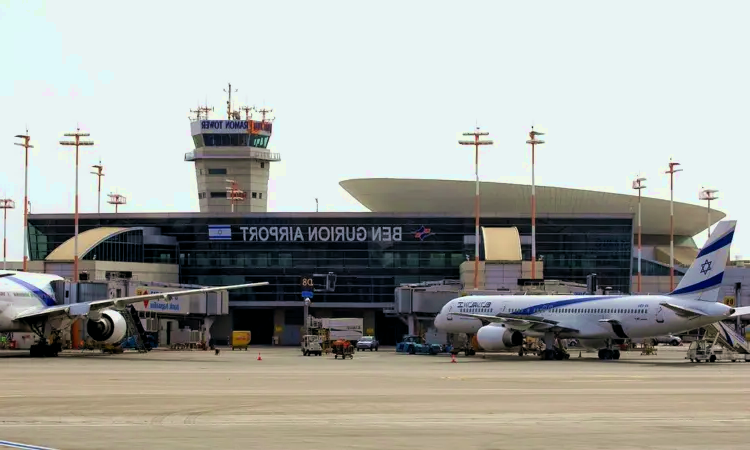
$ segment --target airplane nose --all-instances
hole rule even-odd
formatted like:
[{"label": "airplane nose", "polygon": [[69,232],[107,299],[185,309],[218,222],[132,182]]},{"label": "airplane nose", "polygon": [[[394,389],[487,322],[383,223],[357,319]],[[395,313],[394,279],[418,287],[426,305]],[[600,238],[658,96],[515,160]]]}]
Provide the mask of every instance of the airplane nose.
[{"label": "airplane nose", "polygon": [[434,322],[435,327],[439,330],[442,330],[445,324],[445,315],[441,313],[436,316]]}]

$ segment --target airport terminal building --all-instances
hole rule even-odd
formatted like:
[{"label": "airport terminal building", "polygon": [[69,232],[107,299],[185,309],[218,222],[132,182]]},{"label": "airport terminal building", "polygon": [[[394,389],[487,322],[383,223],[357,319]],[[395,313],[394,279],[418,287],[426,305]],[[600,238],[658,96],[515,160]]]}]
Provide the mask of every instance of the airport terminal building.
[{"label": "airport terminal building", "polygon": [[[210,120],[199,113],[189,126],[195,148],[183,158],[194,165],[200,212],[83,214],[79,218],[79,256],[84,261],[96,261],[97,267],[111,267],[82,278],[128,278],[211,286],[267,281],[270,285],[250,291],[229,291],[229,315],[217,318],[211,329],[218,342],[234,330],[252,330],[254,343],[298,343],[303,319],[302,276],[313,276],[315,283],[311,308],[316,317],[363,317],[365,333],[375,333],[382,343],[394,343],[405,330],[403,322],[387,313],[393,307],[396,288],[403,284],[459,278],[475,255],[474,182],[464,181],[400,179],[356,179],[341,181],[340,186],[370,211],[362,213],[267,213],[269,168],[282,157],[268,148],[273,128],[265,118],[240,120],[239,111],[229,111],[229,120]],[[637,197],[583,190],[537,186],[536,278],[584,283],[588,274],[597,273],[599,284],[625,294],[633,291]],[[480,260],[501,264],[510,258],[521,267],[531,259],[531,186],[485,182],[481,183]],[[31,259],[44,266],[44,271],[72,278],[74,219],[73,214],[30,214],[28,243]],[[665,292],[669,285],[669,201],[643,197],[643,273],[648,279],[641,292]],[[692,238],[706,228],[706,208],[675,202],[675,257],[678,277],[699,253]],[[712,224],[724,217],[720,211],[712,211]],[[518,283],[531,273],[520,269]],[[129,268],[117,272],[117,263]]]},{"label": "airport terminal building", "polygon": [[[232,329],[252,329],[254,343],[269,343],[275,334],[283,342],[296,342],[302,322],[301,276],[313,275],[317,286],[312,299],[313,314],[324,317],[365,317],[365,328],[375,330],[383,342],[392,342],[404,331],[402,323],[382,313],[394,302],[394,289],[401,284],[458,278],[460,264],[474,258],[474,218],[466,209],[473,193],[473,182],[425,180],[349,180],[340,184],[374,212],[359,213],[292,213],[238,212],[81,214],[79,221],[79,249],[82,261],[90,260],[167,265],[175,266],[180,283],[195,285],[223,285],[268,281],[270,286],[229,293],[229,316],[218,334],[226,334]],[[540,187],[538,191],[537,252],[544,278],[585,283],[587,274],[596,273],[600,283],[620,292],[632,292],[634,270],[634,215],[630,212],[632,197],[577,190]],[[492,229],[517,228],[524,262],[530,260],[530,221],[523,195],[529,186],[483,183],[482,236]],[[34,214],[30,216],[30,259],[43,260],[62,276],[72,276],[72,265],[54,252],[74,237],[74,216]],[[645,212],[651,210],[669,223],[663,200],[644,199],[644,275],[668,279],[668,266],[659,260],[669,251],[669,237],[661,223],[645,221]],[[679,263],[688,266],[698,251],[690,236],[705,228],[705,209],[679,203],[675,209],[681,220],[689,217],[682,209],[697,209],[701,214],[689,210],[696,219],[679,221],[676,254]],[[431,205],[422,194],[423,189],[434,193],[444,201]],[[482,238],[479,258],[484,261],[491,250]],[[365,189],[371,183],[378,186],[378,193]],[[399,209],[416,209],[411,214]],[[136,279],[143,274],[130,273]],[[401,194],[391,195],[396,188]]]}]

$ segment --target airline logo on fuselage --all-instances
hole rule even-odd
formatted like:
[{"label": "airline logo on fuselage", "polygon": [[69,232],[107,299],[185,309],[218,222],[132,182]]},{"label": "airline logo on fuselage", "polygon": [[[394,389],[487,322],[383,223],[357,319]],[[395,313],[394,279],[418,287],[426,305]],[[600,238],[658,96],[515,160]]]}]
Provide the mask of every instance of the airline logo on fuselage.
[{"label": "airline logo on fuselage", "polygon": [[457,302],[457,307],[460,308],[487,308],[491,307],[491,302],[487,301],[488,302],[466,301],[459,301],[461,302]]}]

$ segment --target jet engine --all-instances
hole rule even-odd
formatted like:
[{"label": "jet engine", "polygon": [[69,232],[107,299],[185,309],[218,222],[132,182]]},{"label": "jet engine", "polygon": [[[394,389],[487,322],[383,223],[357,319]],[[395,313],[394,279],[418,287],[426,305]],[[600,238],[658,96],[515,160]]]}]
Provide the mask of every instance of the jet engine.
[{"label": "jet engine", "polygon": [[486,325],[479,329],[476,336],[479,345],[486,351],[496,351],[519,346],[523,344],[523,334],[518,331],[511,330],[501,325]]},{"label": "jet engine", "polygon": [[98,319],[89,318],[87,325],[87,331],[89,336],[96,341],[108,344],[114,344],[121,341],[125,337],[127,330],[127,324],[125,319],[119,312],[112,310],[104,310]]}]

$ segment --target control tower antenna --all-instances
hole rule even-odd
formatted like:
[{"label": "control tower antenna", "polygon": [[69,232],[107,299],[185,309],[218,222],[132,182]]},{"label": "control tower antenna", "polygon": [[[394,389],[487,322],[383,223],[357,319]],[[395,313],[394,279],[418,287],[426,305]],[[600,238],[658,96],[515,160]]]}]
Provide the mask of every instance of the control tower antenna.
[{"label": "control tower antenna", "polygon": [[261,113],[262,117],[262,123],[265,123],[266,119],[265,118],[266,114],[269,113],[273,112],[273,109],[268,109],[262,108],[264,109],[257,110],[257,112]]},{"label": "control tower antenna", "polygon": [[[227,116],[228,120],[232,120],[232,116],[231,99],[232,92],[231,83],[228,83],[228,89],[223,89],[225,90],[223,91],[228,93],[227,109]],[[235,89],[234,92],[237,92],[237,89]]]},{"label": "control tower antenna", "polygon": [[251,120],[252,116],[251,111],[255,110],[255,106],[251,107],[243,106],[245,107],[241,107],[238,109],[245,112],[246,121],[247,120]]}]

